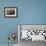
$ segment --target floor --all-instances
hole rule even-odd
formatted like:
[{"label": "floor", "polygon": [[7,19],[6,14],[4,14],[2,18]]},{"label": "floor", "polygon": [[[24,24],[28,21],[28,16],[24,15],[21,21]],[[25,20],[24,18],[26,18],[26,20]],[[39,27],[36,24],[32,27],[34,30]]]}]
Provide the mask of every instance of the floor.
[{"label": "floor", "polygon": [[[8,46],[8,44],[0,44],[0,46]],[[18,44],[13,44],[15,45],[9,45],[12,46],[18,46]]]},{"label": "floor", "polygon": [[22,40],[21,39],[20,46],[46,46],[46,42],[44,41],[36,41],[32,42],[31,40],[26,41]]},{"label": "floor", "polygon": [[[12,46],[46,46],[46,42],[40,41],[36,41],[32,42],[31,40],[25,41],[26,40],[21,40],[19,44],[15,44]],[[0,46],[8,46],[8,44],[0,44]],[[11,45],[10,44],[10,46],[11,46]]]}]

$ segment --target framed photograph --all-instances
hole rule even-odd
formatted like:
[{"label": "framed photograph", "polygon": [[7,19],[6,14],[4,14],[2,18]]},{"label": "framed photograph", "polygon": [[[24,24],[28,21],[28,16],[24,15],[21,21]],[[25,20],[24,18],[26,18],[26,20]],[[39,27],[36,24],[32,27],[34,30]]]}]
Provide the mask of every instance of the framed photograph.
[{"label": "framed photograph", "polygon": [[18,15],[18,8],[16,7],[5,7],[4,10],[4,17],[13,18],[17,17]]}]

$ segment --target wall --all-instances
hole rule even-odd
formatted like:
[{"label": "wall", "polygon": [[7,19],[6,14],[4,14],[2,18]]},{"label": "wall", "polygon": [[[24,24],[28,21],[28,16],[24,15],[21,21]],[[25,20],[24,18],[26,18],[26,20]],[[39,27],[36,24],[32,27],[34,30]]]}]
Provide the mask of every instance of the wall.
[{"label": "wall", "polygon": [[[8,42],[7,35],[8,37],[9,32],[16,32],[17,33],[18,32],[17,28],[17,24],[46,24],[46,0],[0,0],[0,44],[7,44]],[[11,6],[16,7],[18,7],[18,18],[4,18],[4,7],[13,7]],[[17,43],[17,40],[16,41]]]}]

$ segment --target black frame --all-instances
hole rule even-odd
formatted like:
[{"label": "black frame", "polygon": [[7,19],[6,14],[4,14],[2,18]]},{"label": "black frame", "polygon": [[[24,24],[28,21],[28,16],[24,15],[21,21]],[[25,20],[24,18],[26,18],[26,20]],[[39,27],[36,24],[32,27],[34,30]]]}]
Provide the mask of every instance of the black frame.
[{"label": "black frame", "polygon": [[[18,17],[18,7],[4,7],[4,17],[7,18],[14,18]],[[15,8],[16,10],[16,16],[6,16],[5,13],[5,9],[8,8]]]}]

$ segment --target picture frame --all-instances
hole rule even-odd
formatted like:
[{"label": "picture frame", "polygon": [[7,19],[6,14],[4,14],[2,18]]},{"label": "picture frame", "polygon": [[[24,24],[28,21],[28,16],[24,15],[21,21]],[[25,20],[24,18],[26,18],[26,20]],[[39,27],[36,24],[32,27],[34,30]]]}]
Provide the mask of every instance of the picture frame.
[{"label": "picture frame", "polygon": [[18,8],[16,7],[5,7],[4,10],[4,17],[7,18],[14,18],[18,17]]}]

